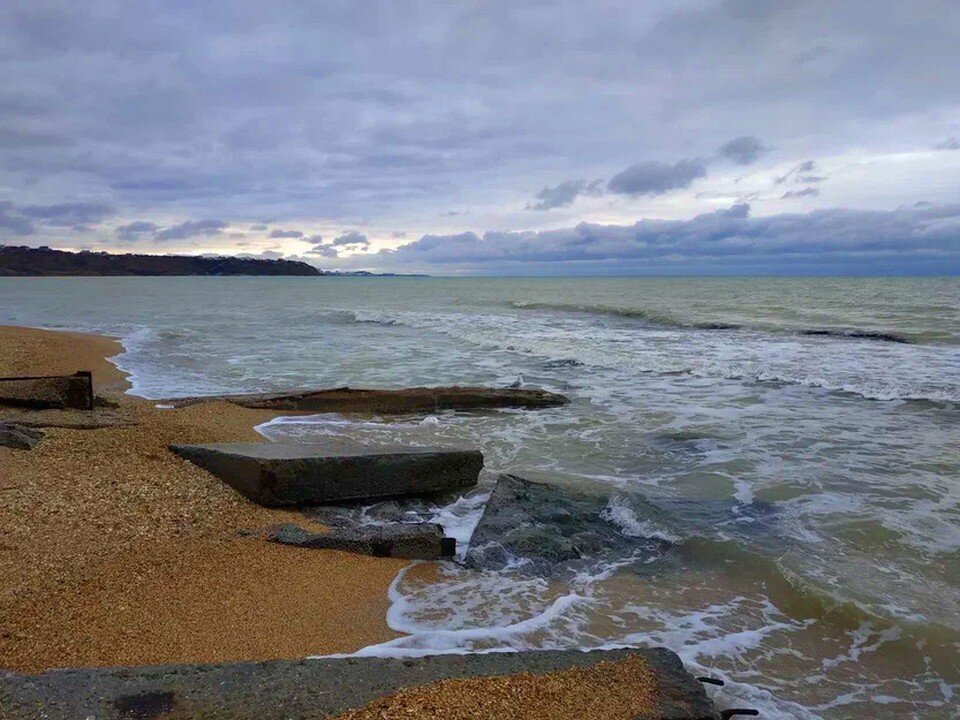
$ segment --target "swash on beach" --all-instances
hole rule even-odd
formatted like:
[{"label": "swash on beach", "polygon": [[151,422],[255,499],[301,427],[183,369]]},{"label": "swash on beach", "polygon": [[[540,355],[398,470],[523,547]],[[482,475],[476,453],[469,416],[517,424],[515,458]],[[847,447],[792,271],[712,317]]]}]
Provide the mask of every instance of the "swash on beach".
[{"label": "swash on beach", "polygon": [[414,446],[475,445],[487,462],[480,488],[449,504],[420,510],[461,541],[461,556],[497,473],[507,472],[603,498],[596,515],[575,519],[617,541],[564,577],[541,577],[516,556],[498,572],[448,565],[428,581],[404,570],[390,589],[389,625],[404,636],[360,653],[396,655],[505,649],[666,645],[692,667],[728,681],[720,697],[782,718],[871,718],[888,706],[902,716],[949,717],[960,693],[960,513],[960,440],[960,280],[949,278],[314,279],[292,278],[86,278],[0,279],[0,323],[102,332],[121,337],[125,352],[112,360],[133,378],[132,393],[149,398],[337,386],[380,387],[456,384],[538,387],[568,395],[571,404],[546,410],[355,419],[333,415],[280,417],[258,428],[270,440],[346,437],[370,445],[388,441]]}]

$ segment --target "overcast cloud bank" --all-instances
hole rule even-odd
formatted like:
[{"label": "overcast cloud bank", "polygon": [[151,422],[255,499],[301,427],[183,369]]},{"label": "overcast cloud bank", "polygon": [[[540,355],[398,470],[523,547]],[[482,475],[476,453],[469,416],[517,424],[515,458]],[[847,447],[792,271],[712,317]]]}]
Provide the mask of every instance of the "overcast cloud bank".
[{"label": "overcast cloud bank", "polygon": [[672,272],[727,273],[743,268],[767,272],[781,267],[788,272],[836,272],[867,274],[879,267],[897,273],[896,263],[904,263],[899,271],[935,274],[960,272],[960,204],[937,206],[921,203],[894,211],[827,210],[752,218],[748,204],[742,204],[682,221],[644,219],[627,226],[581,223],[571,228],[534,232],[486,232],[482,237],[470,232],[453,235],[427,235],[396,250],[381,250],[375,259],[385,266],[433,268],[436,273],[455,272],[504,274],[528,271],[570,274],[608,274]]}]

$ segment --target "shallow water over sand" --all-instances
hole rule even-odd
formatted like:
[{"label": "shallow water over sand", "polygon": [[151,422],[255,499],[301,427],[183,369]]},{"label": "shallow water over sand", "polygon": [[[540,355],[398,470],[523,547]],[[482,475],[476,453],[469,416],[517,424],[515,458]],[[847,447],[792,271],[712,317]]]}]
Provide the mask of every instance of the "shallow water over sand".
[{"label": "shallow water over sand", "polygon": [[[498,574],[450,568],[437,575],[415,568],[396,582],[390,623],[412,635],[371,653],[664,643],[707,672],[730,681],[722,696],[765,709],[765,717],[953,717],[960,693],[960,379],[960,281],[953,279],[489,279],[176,278],[54,279],[0,279],[0,322],[97,330],[122,335],[127,352],[117,362],[133,374],[135,392],[151,397],[336,385],[509,384],[522,374],[525,383],[568,394],[571,405],[544,411],[363,420],[324,416],[274,422],[262,431],[274,439],[342,435],[373,443],[385,438],[421,445],[475,443],[486,457],[486,488],[436,513],[465,541],[497,471],[593,492],[606,499],[592,522],[624,537],[623,556],[601,558],[574,577],[546,578],[525,575],[522,565]],[[673,544],[669,564],[631,555],[630,538],[662,537]],[[662,514],[638,513],[640,496],[661,501]]]}]

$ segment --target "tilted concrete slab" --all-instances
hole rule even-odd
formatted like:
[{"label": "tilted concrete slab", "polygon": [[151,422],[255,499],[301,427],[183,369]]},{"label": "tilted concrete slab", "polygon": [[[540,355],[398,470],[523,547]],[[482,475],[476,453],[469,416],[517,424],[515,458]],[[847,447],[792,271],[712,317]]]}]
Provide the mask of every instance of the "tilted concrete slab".
[{"label": "tilted concrete slab", "polygon": [[447,410],[468,410],[502,408],[546,408],[568,404],[569,399],[559,394],[532,388],[502,388],[449,386],[405,388],[396,390],[341,388],[262,394],[228,395],[200,397],[173,398],[161,402],[178,407],[209,401],[222,400],[250,408],[306,412],[371,413],[384,414],[429,413]]},{"label": "tilted concrete slab", "polygon": [[198,445],[171,445],[170,450],[212,473],[250,499],[264,506],[300,506],[362,499],[421,494],[459,489],[476,485],[484,459],[479,451],[399,447],[368,448],[341,443],[267,443],[229,443]]},{"label": "tilted concrete slab", "polygon": [[185,665],[132,668],[98,668],[48,671],[39,675],[0,674],[0,717],[60,720],[94,717],[98,720],[116,720],[133,717],[195,717],[237,720],[285,720],[295,718],[325,718],[355,709],[407,687],[419,686],[446,679],[498,676],[522,673],[543,674],[573,667],[584,667],[637,654],[647,662],[657,679],[655,706],[645,720],[720,720],[720,715],[700,684],[685,668],[676,654],[664,648],[582,652],[577,650],[430,656],[417,658],[338,658],[215,665]]}]

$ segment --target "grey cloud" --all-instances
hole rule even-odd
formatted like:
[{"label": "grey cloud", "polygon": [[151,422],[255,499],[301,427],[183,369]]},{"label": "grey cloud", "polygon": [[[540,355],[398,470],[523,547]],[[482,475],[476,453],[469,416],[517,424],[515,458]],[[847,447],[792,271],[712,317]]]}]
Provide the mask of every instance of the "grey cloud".
[{"label": "grey cloud", "polygon": [[154,234],[154,239],[158,241],[179,240],[197,236],[216,236],[229,225],[226,221],[212,219],[188,221],[162,229]]},{"label": "grey cloud", "polygon": [[731,140],[722,145],[718,150],[719,155],[739,165],[749,165],[753,163],[769,151],[755,136],[743,136]]},{"label": "grey cloud", "polygon": [[689,187],[696,179],[706,176],[706,165],[701,159],[686,159],[673,164],[658,162],[644,162],[633,165],[611,178],[607,186],[611,192],[624,195],[662,194],[671,190]]},{"label": "grey cloud", "polygon": [[339,250],[335,247],[327,245],[316,245],[315,247],[305,253],[308,255],[316,255],[329,258],[337,258],[339,255]]},{"label": "grey cloud", "polygon": [[123,240],[133,240],[145,234],[152,234],[161,228],[154,223],[147,221],[135,221],[124,225],[118,226],[115,231],[118,237]]},{"label": "grey cloud", "polygon": [[370,245],[368,238],[363,234],[355,230],[350,230],[336,237],[331,243],[332,246],[340,247],[343,246],[361,246],[365,248]]},{"label": "grey cloud", "polygon": [[48,225],[56,227],[72,227],[98,224],[114,213],[114,209],[109,205],[97,203],[84,203],[64,203],[52,205],[37,205],[24,207],[21,211],[23,215]]},{"label": "grey cloud", "polygon": [[392,231],[391,233],[391,237],[399,239],[401,238],[405,238],[408,234],[404,231]]},{"label": "grey cloud", "polygon": [[955,136],[951,136],[933,146],[934,149],[939,150],[960,150],[960,137]]},{"label": "grey cloud", "polygon": [[645,271],[697,269],[701,273],[716,267],[731,270],[764,267],[796,268],[807,272],[844,267],[864,274],[883,267],[942,272],[948,269],[960,270],[960,205],[922,205],[890,211],[831,210],[752,217],[744,204],[683,221],[644,219],[627,226],[582,223],[572,228],[535,232],[487,232],[481,237],[473,233],[445,236],[429,235],[395,250],[382,250],[374,256],[385,265],[406,267],[455,266],[468,272],[515,271],[525,265],[561,273]]},{"label": "grey cloud", "polygon": [[793,190],[785,192],[781,197],[781,199],[803,198],[808,197],[816,197],[820,195],[820,189],[813,187],[806,187],[799,190]]},{"label": "grey cloud", "polygon": [[302,231],[294,230],[275,229],[270,234],[270,238],[280,239],[281,238],[301,238],[305,235]]},{"label": "grey cloud", "polygon": [[35,228],[32,222],[17,211],[13,203],[6,201],[0,202],[0,230],[6,230],[16,235],[23,236],[31,235],[35,233]]},{"label": "grey cloud", "polygon": [[14,149],[31,148],[44,148],[64,146],[70,144],[68,140],[62,136],[55,133],[45,132],[39,132],[27,129],[13,128],[0,128],[0,146]]},{"label": "grey cloud", "polygon": [[535,195],[535,200],[526,206],[526,210],[534,210],[543,211],[572,205],[576,198],[583,194],[595,194],[601,191],[602,180],[597,180],[589,183],[584,179],[564,181],[553,187],[545,187]]},{"label": "grey cloud", "polygon": [[37,232],[37,226],[56,228],[71,228],[78,231],[89,231],[91,225],[97,225],[114,213],[114,209],[109,205],[97,203],[64,203],[49,205],[32,205],[20,207],[9,201],[0,202],[0,229],[5,229],[17,235],[31,235]]},{"label": "grey cloud", "polygon": [[259,232],[266,231],[270,226],[266,224],[255,224],[250,226],[251,231]]},{"label": "grey cloud", "polygon": [[777,184],[783,184],[789,182],[799,183],[802,182],[822,182],[828,178],[821,176],[812,176],[804,175],[818,169],[815,160],[807,160],[799,163],[788,171],[785,175],[777,177],[774,182]]},{"label": "grey cloud", "polygon": [[734,205],[724,211],[721,211],[724,217],[743,219],[749,217],[751,209],[750,203],[743,202]]},{"label": "grey cloud", "polygon": [[312,244],[317,245],[323,244],[323,236],[318,234],[302,238],[304,241]]}]

